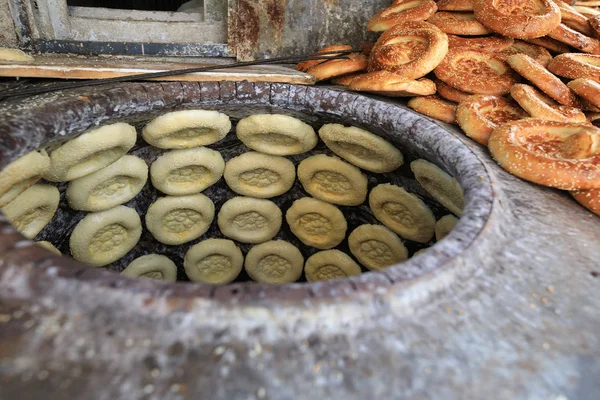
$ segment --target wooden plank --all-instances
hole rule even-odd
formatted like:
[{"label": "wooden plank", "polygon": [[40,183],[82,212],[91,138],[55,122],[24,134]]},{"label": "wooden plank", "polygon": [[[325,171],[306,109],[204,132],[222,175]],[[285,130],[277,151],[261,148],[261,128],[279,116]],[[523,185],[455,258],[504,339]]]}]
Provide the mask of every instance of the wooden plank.
[{"label": "wooden plank", "polygon": [[[102,58],[54,57],[40,57],[32,62],[0,62],[0,76],[5,77],[49,78],[58,79],[98,79],[133,75],[146,73],[214,65],[189,62],[166,62],[127,60],[114,60]],[[314,77],[287,67],[275,65],[262,65],[260,66],[241,67],[214,71],[179,75],[170,77],[157,78],[154,80],[171,81],[235,81],[246,80],[252,82],[276,82],[309,85],[316,83]]]}]

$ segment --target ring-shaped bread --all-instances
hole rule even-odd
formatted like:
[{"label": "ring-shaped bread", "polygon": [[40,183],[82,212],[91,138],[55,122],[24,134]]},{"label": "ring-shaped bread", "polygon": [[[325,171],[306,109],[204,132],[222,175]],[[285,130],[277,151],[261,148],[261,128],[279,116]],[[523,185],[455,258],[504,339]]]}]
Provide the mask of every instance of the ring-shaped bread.
[{"label": "ring-shaped bread", "polygon": [[349,59],[342,59],[328,60],[324,63],[320,63],[308,69],[306,73],[314,76],[317,81],[321,81],[341,76],[366,70],[368,65],[368,58],[364,54],[356,53],[344,55]]},{"label": "ring-shaped bread", "polygon": [[437,88],[437,95],[445,99],[455,103],[459,103],[467,98],[472,95],[469,93],[463,92],[452,87],[448,85],[442,81],[437,78],[434,82]]},{"label": "ring-shaped bread", "polygon": [[473,11],[473,0],[440,0],[436,2],[438,10],[447,11]]},{"label": "ring-shaped bread", "polygon": [[142,277],[155,280],[160,280],[168,282],[175,282],[177,279],[177,267],[174,262],[164,255],[154,254],[146,254],[148,255],[141,256],[133,260],[121,273],[121,275],[132,277]]},{"label": "ring-shaped bread", "polygon": [[502,97],[497,96],[479,95],[473,95],[459,104],[457,108],[456,117],[457,122],[466,135],[482,145],[487,145],[489,136],[494,129],[507,122],[529,117],[529,115],[516,104]]},{"label": "ring-shaped bread", "polygon": [[286,155],[301,154],[310,150],[316,146],[318,139],[314,130],[311,126],[296,118],[287,115],[279,114],[257,114],[241,119],[238,123],[236,129],[236,134],[240,141],[253,150],[264,153],[274,155]]},{"label": "ring-shaped bread", "polygon": [[435,199],[442,205],[457,216],[461,216],[464,205],[464,198],[462,189],[456,179],[451,176],[434,164],[423,159],[419,159],[411,162],[410,167],[414,174],[416,179],[423,188]]},{"label": "ring-shaped bread", "polygon": [[535,45],[540,46],[550,51],[559,54],[571,52],[571,48],[567,45],[549,37],[545,36],[538,38],[524,39],[525,42]]},{"label": "ring-shaped bread", "polygon": [[402,237],[411,240],[422,243],[426,243],[431,240],[434,234],[435,218],[432,212],[422,200],[415,195],[408,192],[401,187],[390,184],[379,184],[369,193],[369,205],[371,210],[376,218],[387,227]]},{"label": "ring-shaped bread", "polygon": [[407,105],[412,109],[419,113],[444,122],[450,124],[456,124],[456,112],[457,104],[434,95],[430,96],[421,96],[415,97],[408,101]]},{"label": "ring-shaped bread", "polygon": [[[321,50],[317,51],[316,55],[319,55],[319,53],[329,53],[325,56],[335,56],[340,54],[338,53],[331,53],[337,51],[345,51],[352,50],[352,46],[346,45],[331,45],[333,46],[328,46],[321,49]],[[313,60],[309,60],[303,61],[297,64],[296,69],[299,71],[306,72],[311,68],[329,60],[323,59],[317,59]]]},{"label": "ring-shaped bread", "polygon": [[200,192],[213,185],[222,177],[225,166],[225,162],[219,152],[205,147],[198,147],[196,148],[173,150],[166,152],[156,159],[151,165],[150,170],[151,182],[155,188],[166,194],[173,195],[187,195]]},{"label": "ring-shaped bread", "polygon": [[357,127],[346,127],[341,124],[325,124],[318,131],[319,136],[323,141],[335,154],[358,167],[372,172],[381,173],[389,172],[393,171],[402,165],[404,159],[402,153],[393,145],[384,139],[372,133]]},{"label": "ring-shaped bread", "polygon": [[406,79],[416,79],[424,76],[436,68],[444,58],[448,50],[448,42],[447,35],[434,25],[423,21],[408,21],[395,26],[381,35],[373,48],[369,58],[368,72],[385,71],[392,72]]},{"label": "ring-shaped bread", "polygon": [[432,80],[424,78],[417,80],[407,79],[394,73],[386,71],[376,71],[359,75],[352,80],[348,86],[349,90],[360,91],[364,91],[376,94],[392,97],[406,97],[431,95],[436,92],[436,87]]},{"label": "ring-shaped bread", "polygon": [[404,244],[397,235],[387,228],[381,225],[374,225],[364,224],[354,229],[348,238],[348,245],[351,252],[361,264],[370,270],[379,270],[391,266],[407,259],[408,257],[408,252]]},{"label": "ring-shaped bread", "polygon": [[295,282],[301,277],[303,270],[304,262],[304,258],[299,250],[294,245],[282,240],[276,240],[263,243],[252,247],[245,257],[244,268],[253,281],[274,284],[278,284]]},{"label": "ring-shaped bread", "polygon": [[164,149],[181,149],[208,145],[216,142],[224,138],[231,129],[231,122],[228,116],[220,112],[207,110],[184,110],[180,111],[175,111],[164,114],[152,120],[143,128],[142,133],[143,139],[152,146]]},{"label": "ring-shaped bread", "polygon": [[486,35],[492,33],[491,31],[478,21],[472,12],[454,12],[438,11],[426,21],[438,27],[442,31],[448,34],[468,36]]},{"label": "ring-shaped bread", "polygon": [[569,88],[579,96],[588,101],[596,107],[600,107],[600,83],[592,79],[584,78],[579,78],[572,81],[567,84],[568,88]]},{"label": "ring-shaped bread", "polygon": [[552,31],[548,33],[548,36],[552,38],[568,45],[585,53],[600,55],[600,41],[596,39],[587,36],[577,31],[570,28],[562,23]]},{"label": "ring-shaped bread", "polygon": [[450,232],[455,226],[458,222],[458,219],[453,215],[449,214],[442,217],[436,222],[435,229],[435,237],[437,242],[441,240],[450,233]]},{"label": "ring-shaped bread", "polygon": [[304,268],[305,275],[308,282],[312,282],[336,279],[341,279],[361,274],[361,268],[350,256],[338,250],[326,250],[315,253],[307,259]]},{"label": "ring-shaped bread", "polygon": [[215,211],[213,202],[206,196],[202,194],[184,196],[169,196],[160,198],[150,205],[146,213],[145,218],[146,226],[154,238],[160,242],[169,245],[179,245],[197,239],[208,230],[213,220]]},{"label": "ring-shaped bread", "polygon": [[75,227],[70,237],[70,251],[74,259],[97,267],[107,265],[118,260],[132,250],[138,242],[142,233],[141,219],[135,209],[124,206],[118,206],[111,209],[99,212],[87,214]]},{"label": "ring-shaped bread", "polygon": [[347,222],[342,212],[335,206],[317,199],[305,197],[295,201],[286,213],[286,220],[293,234],[306,245],[319,249],[329,249],[338,245],[344,240],[347,228]]},{"label": "ring-shaped bread", "polygon": [[590,190],[574,191],[570,192],[576,201],[595,214],[600,216],[600,189],[592,189]]},{"label": "ring-shaped bread", "polygon": [[586,122],[585,114],[580,109],[568,106],[560,105],[531,86],[523,84],[515,84],[511,89],[510,93],[513,98],[531,117],[536,118],[555,121],[570,122]]},{"label": "ring-shaped bread", "polygon": [[508,123],[494,130],[488,143],[488,147],[493,157],[505,170],[521,178],[538,184],[571,191],[600,188],[600,129],[588,123],[583,124],[535,119],[527,119]]},{"label": "ring-shaped bread", "polygon": [[0,207],[3,207],[28,188],[38,182],[47,171],[50,164],[50,160],[48,156],[45,152],[32,151],[10,163],[5,168],[0,171]]},{"label": "ring-shaped bread", "polygon": [[233,241],[226,239],[213,239],[205,240],[192,246],[185,255],[183,265],[187,276],[193,282],[199,282],[209,284],[226,284],[231,282],[237,278],[243,267],[244,258],[242,252]]},{"label": "ring-shaped bread", "polygon": [[511,87],[516,81],[516,77],[511,68],[494,53],[458,47],[449,51],[446,57],[438,67],[434,70],[436,77],[451,86],[462,91],[475,94],[504,95],[509,92]]},{"label": "ring-shaped bread", "polygon": [[127,153],[135,145],[137,134],[134,127],[125,123],[115,123],[88,131],[64,144],[50,153],[50,166],[44,178],[50,181],[57,182],[70,181],[97,171],[113,163]]},{"label": "ring-shaped bread", "polygon": [[576,97],[567,86],[560,79],[550,72],[543,66],[530,57],[524,54],[516,54],[508,57],[507,62],[515,71],[528,80],[536,86],[547,95],[563,105],[574,107],[579,107],[579,102]]},{"label": "ring-shaped bread", "polygon": [[242,195],[260,198],[269,198],[280,195],[287,192],[293,185],[296,177],[296,170],[294,164],[289,160],[284,157],[271,155],[255,152],[247,152],[231,159],[226,163],[223,175],[228,186],[235,192]]},{"label": "ring-shaped bread", "polygon": [[44,184],[36,184],[26,189],[16,197],[12,201],[2,208],[2,211],[13,226],[22,234],[29,239],[33,239],[52,219],[58,207],[60,196],[58,189],[53,186]]},{"label": "ring-shaped bread", "polygon": [[570,28],[583,34],[590,37],[594,37],[594,32],[592,28],[592,21],[588,22],[588,17],[586,17],[579,12],[570,5],[565,2],[561,0],[554,0],[555,4],[560,8],[561,14],[561,22]]},{"label": "ring-shaped bread", "polygon": [[552,59],[552,56],[547,49],[539,45],[528,43],[520,40],[516,40],[512,45],[503,50],[498,52],[497,56],[504,61],[510,56],[516,54],[525,54],[529,56],[536,61],[545,67],[547,67],[549,63]]},{"label": "ring-shaped bread", "polygon": [[367,193],[367,179],[358,168],[336,157],[328,156],[324,154],[318,154],[305,159],[299,164],[297,174],[300,181],[304,189],[311,195],[316,198],[329,203],[341,205],[352,206],[360,205],[366,199]]},{"label": "ring-shaped bread", "polygon": [[437,4],[432,0],[395,0],[389,7],[376,14],[368,21],[367,28],[369,31],[378,32],[386,31],[399,24],[408,21],[423,21],[427,19],[437,11]]},{"label": "ring-shaped bread", "polygon": [[470,49],[494,52],[499,52],[508,48],[514,44],[514,39],[500,36],[492,36],[473,38],[465,38],[449,34],[448,37],[448,45],[449,49],[460,47],[470,48]]},{"label": "ring-shaped bread", "polygon": [[338,77],[332,79],[331,82],[332,83],[336,85],[348,86],[354,78],[355,78],[363,74],[362,72],[356,72],[358,73],[354,73],[345,75]]},{"label": "ring-shaped bread", "polygon": [[279,207],[273,202],[269,200],[238,196],[228,200],[222,205],[218,215],[218,225],[220,230],[225,236],[243,243],[260,243],[268,241],[275,237],[281,228],[282,218],[282,213]]},{"label": "ring-shaped bread", "polygon": [[561,18],[561,13],[559,7],[551,0],[522,0],[518,1],[504,0],[474,0],[473,9],[478,20],[484,25],[493,31],[512,38],[534,38],[544,36],[554,29],[560,24]]},{"label": "ring-shaped bread", "polygon": [[583,78],[588,78],[600,82],[600,55],[594,55],[575,53],[567,53],[556,56],[548,65],[548,69],[553,73],[560,76],[572,79]]},{"label": "ring-shaped bread", "polygon": [[594,17],[598,15],[600,15],[600,11],[596,8],[587,6],[580,6],[580,5],[576,3],[573,7],[576,11],[580,13],[589,19]]},{"label": "ring-shaped bread", "polygon": [[70,182],[66,191],[66,196],[70,207],[76,210],[91,211],[102,211],[127,202],[132,199],[142,190],[148,179],[148,167],[144,160],[132,155],[125,155],[114,163],[100,170]]}]

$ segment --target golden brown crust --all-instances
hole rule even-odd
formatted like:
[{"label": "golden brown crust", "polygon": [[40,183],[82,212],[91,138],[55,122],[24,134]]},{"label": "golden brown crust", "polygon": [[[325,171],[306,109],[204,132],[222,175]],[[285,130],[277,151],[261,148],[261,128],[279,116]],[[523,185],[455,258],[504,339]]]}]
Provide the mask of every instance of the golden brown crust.
[{"label": "golden brown crust", "polygon": [[470,36],[479,35],[486,35],[492,32],[483,25],[476,19],[474,14],[470,12],[447,12],[443,11],[441,12],[437,12],[426,21],[436,26],[445,33],[450,34]]},{"label": "golden brown crust", "polygon": [[550,0],[523,0],[519,1],[503,0],[474,0],[474,12],[478,20],[484,25],[493,31],[512,38],[534,38],[544,36],[554,29],[560,22],[561,16],[559,7]]},{"label": "golden brown crust", "polygon": [[560,54],[569,52],[571,51],[570,47],[554,39],[544,36],[544,37],[528,39],[524,39],[525,42],[535,45],[543,47],[548,50],[552,52]]},{"label": "golden brown crust", "polygon": [[555,74],[564,77],[572,79],[583,78],[589,78],[594,80],[600,82],[600,55],[592,55],[573,53],[565,53],[554,58],[548,65],[548,69]]},{"label": "golden brown crust", "polygon": [[339,76],[364,70],[367,68],[368,60],[365,55],[358,53],[353,53],[346,56],[350,59],[344,60],[330,60],[312,67],[305,72],[314,76],[319,81],[325,80]]},{"label": "golden brown crust", "polygon": [[448,85],[439,79],[435,79],[434,82],[437,88],[437,92],[436,94],[445,99],[457,103],[459,103],[472,95],[471,94],[458,90]]},{"label": "golden brown crust", "polygon": [[576,97],[566,85],[557,77],[551,73],[545,68],[530,57],[524,54],[515,54],[507,58],[507,62],[513,69],[540,89],[546,94],[561,104],[573,107],[579,107],[579,103]]},{"label": "golden brown crust", "polygon": [[586,122],[586,118],[582,111],[576,108],[558,104],[531,86],[523,84],[515,84],[510,91],[511,95],[518,104],[534,118],[538,118],[551,121],[568,122]]},{"label": "golden brown crust", "polygon": [[600,54],[600,41],[597,40],[584,35],[576,31],[561,23],[561,24],[549,33],[548,36],[575,48],[583,52],[593,54]]},{"label": "golden brown crust", "polygon": [[[322,59],[318,60],[307,60],[299,63],[295,68],[299,71],[306,72],[311,68],[319,64],[326,62],[327,60]],[[316,54],[335,51],[345,51],[352,50],[352,47],[348,45],[331,45],[333,46],[328,46],[321,49]],[[337,55],[336,53],[326,54],[333,56]]]},{"label": "golden brown crust", "polygon": [[493,130],[505,123],[516,120],[528,117],[528,114],[516,104],[507,100],[503,97],[483,95],[474,95],[459,103],[457,108],[456,117],[457,122],[466,135],[482,145],[487,145],[489,137]]},{"label": "golden brown crust", "polygon": [[491,135],[488,145],[490,151],[495,160],[508,172],[529,181],[543,185],[566,190],[578,190],[600,188],[600,129],[588,124],[581,124],[533,119],[526,119],[521,121],[510,122],[494,130]]},{"label": "golden brown crust", "polygon": [[434,71],[436,77],[453,87],[465,92],[477,94],[503,95],[509,92],[511,86],[516,82],[515,78],[515,74],[504,61],[497,57],[495,53],[464,48],[457,48],[449,51],[447,55],[440,65]]},{"label": "golden brown crust", "polygon": [[574,199],[586,208],[595,214],[600,216],[600,189],[593,189],[591,190],[573,191],[569,193],[574,197]]},{"label": "golden brown crust", "polygon": [[367,30],[375,32],[382,32],[387,30],[402,22],[411,21],[422,21],[427,19],[437,11],[437,4],[432,0],[395,0],[391,6],[379,12],[370,19],[367,25]]},{"label": "golden brown crust", "polygon": [[513,45],[502,51],[497,54],[499,58],[505,61],[508,56],[515,54],[519,54],[523,53],[529,56],[545,67],[546,67],[552,59],[552,55],[545,48],[538,45],[528,43],[521,41],[515,41]]},{"label": "golden brown crust", "polygon": [[577,4],[573,6],[574,9],[583,15],[588,18],[591,18],[597,15],[600,15],[600,10],[599,12],[596,8],[585,6],[581,6]]},{"label": "golden brown crust", "polygon": [[568,83],[568,87],[574,92],[597,107],[600,107],[600,83],[588,78],[579,78]]},{"label": "golden brown crust", "polygon": [[358,73],[354,73],[341,76],[334,78],[330,79],[333,84],[346,86],[349,85],[352,80],[358,76],[359,76],[363,74],[363,72],[356,72]]},{"label": "golden brown crust", "polygon": [[449,49],[460,47],[464,47],[476,50],[499,52],[508,48],[514,44],[514,39],[498,36],[493,36],[474,38],[465,38],[453,35],[448,35]]},{"label": "golden brown crust", "polygon": [[473,0],[440,0],[436,2],[438,10],[447,11],[473,11]]},{"label": "golden brown crust", "polygon": [[577,31],[587,36],[593,36],[593,31],[588,23],[588,18],[583,15],[576,10],[568,4],[560,0],[553,0],[560,9],[561,13],[561,22],[566,25],[572,29]]},{"label": "golden brown crust", "polygon": [[350,90],[361,91],[365,91],[386,96],[395,97],[420,96],[433,95],[436,91],[436,87],[433,81],[424,78],[417,80],[411,80],[390,72],[384,71],[376,71],[362,74],[354,78],[348,86]]},{"label": "golden brown crust", "polygon": [[433,96],[420,96],[412,98],[408,103],[408,106],[419,113],[450,124],[456,124],[456,103],[451,102],[440,98],[437,96],[431,95]]},{"label": "golden brown crust", "polygon": [[373,48],[369,58],[368,72],[383,70],[393,72],[407,79],[416,79],[424,76],[435,68],[444,58],[448,50],[448,42],[447,35],[434,25],[421,21],[408,21],[395,26],[381,35]]},{"label": "golden brown crust", "polygon": [[599,37],[600,37],[600,14],[589,18],[588,22],[591,30],[592,30],[594,36]]}]

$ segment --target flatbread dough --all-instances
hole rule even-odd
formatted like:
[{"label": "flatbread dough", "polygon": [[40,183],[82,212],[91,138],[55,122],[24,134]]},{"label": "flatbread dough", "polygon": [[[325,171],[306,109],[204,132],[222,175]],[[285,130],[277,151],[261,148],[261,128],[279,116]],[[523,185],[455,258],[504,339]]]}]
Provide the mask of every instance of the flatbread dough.
[{"label": "flatbread dough", "polygon": [[245,197],[234,197],[223,204],[218,215],[218,225],[221,231],[225,236],[244,243],[261,243],[272,239],[280,231],[282,220],[282,213],[278,206],[270,200]]},{"label": "flatbread dough", "polygon": [[290,116],[279,114],[257,114],[245,118],[239,121],[236,128],[236,133],[240,141],[253,150],[274,155],[283,155],[302,154],[312,149],[316,146],[318,139],[313,128],[309,125],[296,118]]},{"label": "flatbread dough", "polygon": [[243,254],[233,241],[225,239],[207,239],[191,247],[186,254],[184,260],[184,266],[186,274],[191,281],[212,284],[226,284],[232,282],[238,276],[242,269],[244,260]]},{"label": "flatbread dough", "polygon": [[455,227],[458,222],[457,218],[450,214],[440,218],[436,223],[435,228],[435,233],[436,241],[439,241],[449,234],[451,230]]},{"label": "flatbread dough", "polygon": [[118,206],[108,210],[89,214],[77,224],[70,237],[70,249],[72,256],[77,260],[98,267],[107,265],[118,260],[135,247],[141,237],[142,229],[141,220],[135,209],[124,206]]},{"label": "flatbread dough", "polygon": [[434,164],[422,159],[414,160],[410,165],[411,169],[415,175],[415,177],[422,187],[446,208],[457,216],[461,216],[464,205],[464,199],[462,190],[457,181]]},{"label": "flatbread dough", "polygon": [[185,196],[169,196],[160,198],[150,205],[147,211],[145,218],[146,226],[155,239],[162,243],[169,245],[177,245],[185,243],[198,238],[207,231],[214,218],[214,204],[207,196],[200,194]]},{"label": "flatbread dough", "polygon": [[170,282],[175,282],[177,279],[177,267],[174,262],[164,255],[153,254],[149,254],[137,258],[130,263],[121,273],[121,275],[132,277],[139,277]]},{"label": "flatbread dough", "polygon": [[178,149],[189,148],[208,145],[216,142],[224,138],[231,129],[231,122],[228,116],[222,113],[216,111],[202,110],[185,110],[170,112],[158,117],[151,121],[143,128],[142,135],[145,141],[155,147],[166,149]]},{"label": "flatbread dough", "polygon": [[367,194],[367,179],[358,168],[335,157],[331,157],[323,154],[318,154],[305,159],[298,165],[298,177],[305,190],[314,197],[323,201],[339,205],[354,206],[359,205],[365,201]]},{"label": "flatbread dough", "polygon": [[228,161],[225,166],[224,177],[229,187],[237,193],[242,195],[260,198],[269,198],[281,195],[285,193],[293,186],[296,175],[295,165],[289,160],[283,157],[264,154],[256,152],[247,152]]},{"label": "flatbread dough", "polygon": [[364,224],[358,227],[349,235],[348,242],[351,253],[353,254],[360,263],[370,270],[379,270],[401,262],[408,258],[408,252],[405,246],[396,234],[384,226]]},{"label": "flatbread dough", "polygon": [[220,153],[205,147],[168,151],[153,162],[150,169],[152,185],[165,194],[176,195],[187,195],[201,192],[218,181],[223,174],[225,163]]},{"label": "flatbread dough", "polygon": [[36,184],[25,190],[10,203],[5,206],[2,210],[13,226],[28,239],[33,239],[52,219],[58,207],[60,196],[58,189],[50,185],[40,184]]},{"label": "flatbread dough", "polygon": [[50,159],[45,151],[33,151],[8,164],[0,173],[0,207],[3,207],[28,188],[38,182],[47,171],[50,165]]},{"label": "flatbread dough", "polygon": [[30,62],[36,60],[31,56],[18,49],[10,48],[0,47],[0,61],[9,61],[26,62]]},{"label": "flatbread dough", "polygon": [[381,173],[389,172],[393,171],[402,165],[403,161],[403,155],[395,146],[378,136],[357,127],[346,127],[340,124],[324,124],[319,131],[319,136],[334,153],[351,163],[359,167],[372,172]]},{"label": "flatbread dough", "polygon": [[148,178],[148,167],[144,160],[132,155],[126,155],[110,165],[100,170],[70,182],[66,192],[67,199],[70,207],[76,210],[93,211],[100,211],[109,209],[115,206],[123,204],[132,199],[142,190]]},{"label": "flatbread dough", "polygon": [[305,275],[308,282],[322,281],[324,280],[339,279],[361,274],[361,268],[353,259],[346,254],[338,250],[327,250],[316,253],[307,259],[304,269]]},{"label": "flatbread dough", "polygon": [[113,163],[123,156],[134,146],[137,136],[135,128],[125,123],[116,123],[91,130],[73,139],[51,152],[50,157],[50,168],[44,176],[45,179],[54,182],[70,181],[95,172]]},{"label": "flatbread dough", "polygon": [[407,239],[423,243],[427,243],[434,235],[435,218],[432,212],[423,201],[419,199],[416,195],[409,193],[401,187],[389,184],[380,184],[373,189],[369,196],[369,205],[376,218],[386,226],[399,235]]},{"label": "flatbread dough", "polygon": [[272,284],[290,283],[298,280],[302,274],[304,259],[300,251],[293,245],[285,241],[278,240],[263,243],[252,247],[246,256],[244,267],[249,276],[255,281]]},{"label": "flatbread dough", "polygon": [[295,201],[286,213],[286,220],[293,234],[301,240],[306,245],[319,249],[329,249],[338,245],[344,240],[347,228],[347,223],[342,212],[336,207],[330,204],[313,198],[305,197]]}]

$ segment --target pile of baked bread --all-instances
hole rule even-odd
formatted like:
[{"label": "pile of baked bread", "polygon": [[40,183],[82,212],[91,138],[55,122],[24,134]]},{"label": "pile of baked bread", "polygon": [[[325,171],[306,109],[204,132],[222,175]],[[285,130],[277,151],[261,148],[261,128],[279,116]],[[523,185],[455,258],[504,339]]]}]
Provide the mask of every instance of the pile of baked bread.
[{"label": "pile of baked bread", "polygon": [[[313,60],[301,63],[297,68],[315,76],[320,81],[329,80],[352,90],[369,92],[392,97],[411,97],[407,105],[418,112],[450,124],[458,124],[467,136],[487,147],[495,160],[510,173],[535,183],[569,191],[577,201],[600,216],[600,130],[593,125],[600,117],[600,12],[596,8],[600,1],[578,1],[573,5],[557,0],[397,0],[387,8],[372,17],[367,26],[370,31],[383,32],[376,43],[364,44],[359,52],[351,54],[347,60]],[[350,46],[330,46],[320,51],[352,50]]]}]

